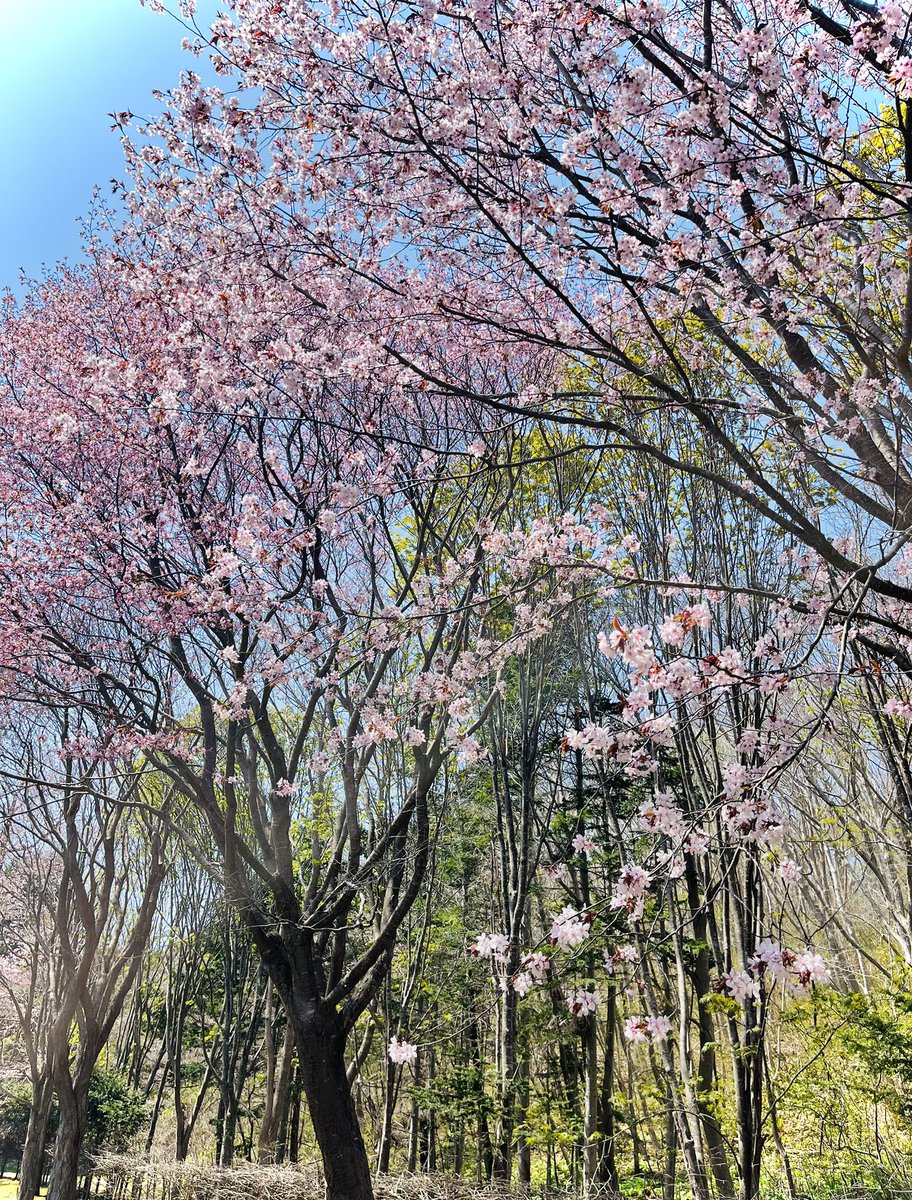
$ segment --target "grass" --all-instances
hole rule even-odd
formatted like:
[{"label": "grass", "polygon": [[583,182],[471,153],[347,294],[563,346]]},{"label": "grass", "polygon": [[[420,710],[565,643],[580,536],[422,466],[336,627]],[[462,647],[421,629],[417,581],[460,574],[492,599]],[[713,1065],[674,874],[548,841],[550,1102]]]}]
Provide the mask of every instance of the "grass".
[{"label": "grass", "polygon": [[[0,1200],[15,1200],[18,1187],[18,1181],[15,1177],[0,1177]],[[39,1192],[39,1196],[44,1196],[47,1189],[43,1189]]]}]

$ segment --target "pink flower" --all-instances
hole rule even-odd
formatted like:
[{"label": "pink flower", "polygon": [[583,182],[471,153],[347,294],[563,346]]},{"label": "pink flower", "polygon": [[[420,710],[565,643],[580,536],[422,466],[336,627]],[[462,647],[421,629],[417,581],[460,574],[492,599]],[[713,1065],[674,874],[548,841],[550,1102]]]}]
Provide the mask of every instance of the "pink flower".
[{"label": "pink flower", "polygon": [[667,1039],[672,1027],[671,1019],[666,1015],[660,1015],[653,1017],[647,1017],[638,1015],[629,1017],[625,1022],[624,1027],[625,1036],[632,1042],[642,1044],[648,1042],[656,1044]]},{"label": "pink flower", "polygon": [[605,969],[609,975],[613,975],[617,967],[622,963],[630,965],[638,963],[640,957],[636,947],[631,944],[627,944],[616,948],[612,951],[606,949],[603,954]]},{"label": "pink flower", "polygon": [[619,654],[626,663],[637,671],[645,672],[655,663],[655,656],[651,642],[651,633],[648,627],[643,626],[626,629],[615,619],[611,633],[598,635],[598,646],[602,653],[609,657]]},{"label": "pink flower", "polygon": [[797,957],[792,965],[792,987],[796,994],[802,995],[807,994],[812,986],[829,984],[831,978],[829,970],[823,958],[820,954],[808,950]]},{"label": "pink flower", "polygon": [[779,864],[779,873],[781,878],[786,885],[791,885],[796,884],[802,879],[802,871],[800,866],[795,862],[788,858],[783,858]]},{"label": "pink flower", "polygon": [[566,949],[577,946],[583,942],[588,935],[590,930],[591,919],[587,914],[578,912],[570,906],[566,906],[552,921],[551,938],[554,944]]},{"label": "pink flower", "polygon": [[646,1043],[649,1039],[649,1027],[647,1018],[640,1016],[631,1016],[624,1022],[624,1033],[628,1040],[635,1043]]},{"label": "pink flower", "polygon": [[412,1063],[416,1061],[417,1057],[418,1049],[417,1045],[407,1042],[396,1037],[392,1037],[390,1041],[388,1049],[388,1055],[390,1060],[394,1063],[399,1064]]},{"label": "pink flower", "polygon": [[524,998],[532,988],[534,982],[531,973],[523,971],[518,973],[513,977],[512,984],[513,989],[519,996]]},{"label": "pink flower", "polygon": [[663,834],[675,840],[681,840],[686,832],[684,813],[675,803],[672,794],[659,792],[653,801],[643,802],[638,811],[639,823],[643,829]]},{"label": "pink flower", "polygon": [[567,1006],[572,1014],[578,1016],[585,1016],[596,1011],[599,1001],[595,992],[584,989],[577,989],[570,992],[567,997]]},{"label": "pink flower", "polygon": [[662,641],[669,645],[679,648],[683,646],[686,636],[686,632],[682,624],[673,615],[665,618],[660,628],[659,635]]},{"label": "pink flower", "polygon": [[660,636],[664,642],[675,647],[682,647],[687,634],[695,629],[708,629],[710,622],[710,611],[707,605],[702,603],[665,618],[660,628]]},{"label": "pink flower", "polygon": [[331,536],[337,531],[337,521],[336,514],[330,509],[322,509],[318,516],[316,524],[325,535]]},{"label": "pink flower", "polygon": [[730,997],[740,1002],[744,1002],[760,997],[760,982],[746,971],[740,970],[727,971],[723,976],[725,989]]},{"label": "pink flower", "polygon": [[692,606],[689,613],[690,618],[694,625],[704,631],[709,629],[711,622],[711,611],[706,603],[701,602]]},{"label": "pink flower", "polygon": [[534,952],[524,957],[522,964],[523,970],[529,974],[534,981],[541,982],[544,978],[550,968],[550,960],[545,954],[538,952]]},{"label": "pink flower", "polygon": [[651,874],[636,864],[629,864],[623,868],[616,885],[615,893],[611,901],[611,908],[626,910],[631,920],[637,919],[642,915],[645,905],[645,893],[651,882]]},{"label": "pink flower", "polygon": [[776,982],[786,978],[795,957],[790,951],[784,950],[774,941],[767,939],[761,943],[749,965],[749,969],[756,977],[761,978],[767,975]]},{"label": "pink flower", "polygon": [[501,960],[505,958],[510,946],[510,940],[503,934],[483,933],[477,939],[469,948],[470,955],[477,958]]},{"label": "pink flower", "polygon": [[896,59],[889,76],[890,82],[896,87],[897,95],[904,99],[912,99],[912,58],[906,57],[901,57]]},{"label": "pink flower", "polygon": [[697,857],[704,855],[708,849],[710,838],[708,834],[699,827],[690,831],[684,843],[684,848],[687,853]]},{"label": "pink flower", "polygon": [[579,854],[584,854],[588,855],[596,850],[596,843],[586,836],[582,834],[577,834],[573,839],[571,844],[574,851]]},{"label": "pink flower", "polygon": [[655,1043],[666,1040],[672,1028],[672,1023],[670,1018],[666,1014],[653,1017],[648,1017],[647,1022],[650,1039]]}]

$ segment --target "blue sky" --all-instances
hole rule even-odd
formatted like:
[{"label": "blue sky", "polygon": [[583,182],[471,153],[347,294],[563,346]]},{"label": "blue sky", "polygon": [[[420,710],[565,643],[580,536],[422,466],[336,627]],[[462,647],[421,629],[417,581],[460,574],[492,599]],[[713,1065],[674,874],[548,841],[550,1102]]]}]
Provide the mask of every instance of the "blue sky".
[{"label": "blue sky", "polygon": [[172,18],[143,9],[137,0],[0,0],[0,288],[17,287],[20,268],[37,275],[42,265],[79,257],[78,217],[86,211],[96,182],[110,196],[110,178],[124,176],[118,133],[111,132],[108,112],[128,110],[144,115],[156,111],[151,89],[169,87],[188,66],[199,65],[181,50],[182,29]]}]

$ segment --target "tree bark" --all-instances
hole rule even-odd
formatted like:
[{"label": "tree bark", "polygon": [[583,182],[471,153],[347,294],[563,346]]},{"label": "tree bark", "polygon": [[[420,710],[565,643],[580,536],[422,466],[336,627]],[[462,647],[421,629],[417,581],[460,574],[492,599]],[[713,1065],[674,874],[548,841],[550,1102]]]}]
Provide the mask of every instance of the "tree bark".
[{"label": "tree bark", "polygon": [[34,1200],[40,1188],[43,1171],[47,1136],[47,1127],[53,1090],[50,1078],[46,1074],[33,1088],[32,1102],[21,1161],[19,1185],[17,1195],[19,1200]]},{"label": "tree bark", "polygon": [[78,1179],[86,1128],[88,1080],[77,1077],[72,1083],[68,1080],[58,1087],[59,1123],[55,1145],[54,1162],[48,1193],[48,1200],[76,1200]]},{"label": "tree bark", "polygon": [[297,1163],[299,1158],[300,1135],[301,1129],[301,1094],[302,1086],[300,1082],[300,1067],[299,1065],[296,1074],[294,1087],[291,1098],[288,1133],[287,1138],[287,1150],[288,1162]]},{"label": "tree bark", "polygon": [[273,1082],[267,1096],[267,1109],[260,1127],[258,1138],[258,1163],[271,1164],[277,1161],[278,1146],[282,1122],[286,1119],[295,1052],[293,1031],[291,1025],[287,1024],[284,1034],[280,1061],[273,1069]]},{"label": "tree bark", "polygon": [[616,1122],[614,1102],[614,1066],[617,1011],[617,997],[615,984],[611,983],[608,991],[605,1027],[605,1046],[599,1103],[600,1152],[599,1157],[599,1182],[608,1187],[611,1192],[617,1192],[619,1188],[619,1177],[616,1160]]},{"label": "tree bark", "polygon": [[667,1099],[667,1106],[665,1148],[666,1154],[663,1175],[663,1200],[674,1200],[676,1192],[676,1162],[678,1133],[675,1118],[675,1102],[669,1085]]},{"label": "tree bark", "polygon": [[377,1174],[385,1174],[389,1172],[393,1122],[396,1094],[396,1067],[387,1057],[385,1072],[385,1079],[383,1113],[377,1153]]},{"label": "tree bark", "polygon": [[599,1175],[600,1155],[598,1122],[599,1110],[598,1046],[597,1026],[595,1015],[590,1013],[585,1019],[583,1042],[585,1059],[584,1096],[583,1173],[585,1197],[593,1196],[599,1185]]},{"label": "tree bark", "polygon": [[512,1179],[516,1092],[517,993],[509,987],[499,999],[498,1044],[497,1048],[498,1064],[498,1108],[493,1150],[492,1179],[508,1185]]},{"label": "tree bark", "polygon": [[295,1011],[293,1016],[302,1084],[323,1165],[327,1200],[373,1200],[372,1180],[367,1153],[355,1108],[351,1086],[347,1077],[344,1034],[338,1015],[323,1004],[309,1006],[310,1012]]}]

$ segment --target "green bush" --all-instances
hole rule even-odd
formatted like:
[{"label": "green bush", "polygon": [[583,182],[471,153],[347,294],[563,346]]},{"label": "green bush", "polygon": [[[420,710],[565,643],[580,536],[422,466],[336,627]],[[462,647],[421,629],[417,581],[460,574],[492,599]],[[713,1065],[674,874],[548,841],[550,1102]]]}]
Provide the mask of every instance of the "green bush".
[{"label": "green bush", "polygon": [[105,1068],[96,1067],[91,1078],[88,1097],[87,1116],[86,1149],[90,1152],[106,1151],[117,1153],[125,1151],[135,1135],[143,1125],[147,1116],[146,1104],[142,1093],[130,1087],[122,1074]]},{"label": "green bush", "polygon": [[[86,1153],[93,1154],[103,1151],[114,1153],[124,1152],[147,1118],[147,1107],[142,1093],[130,1087],[122,1074],[97,1066],[91,1077],[87,1104]],[[0,1155],[12,1160],[20,1154],[24,1143],[31,1109],[31,1087],[26,1083],[9,1083],[0,1090]],[[50,1145],[57,1129],[58,1109],[55,1100],[49,1113],[48,1140]]]}]

